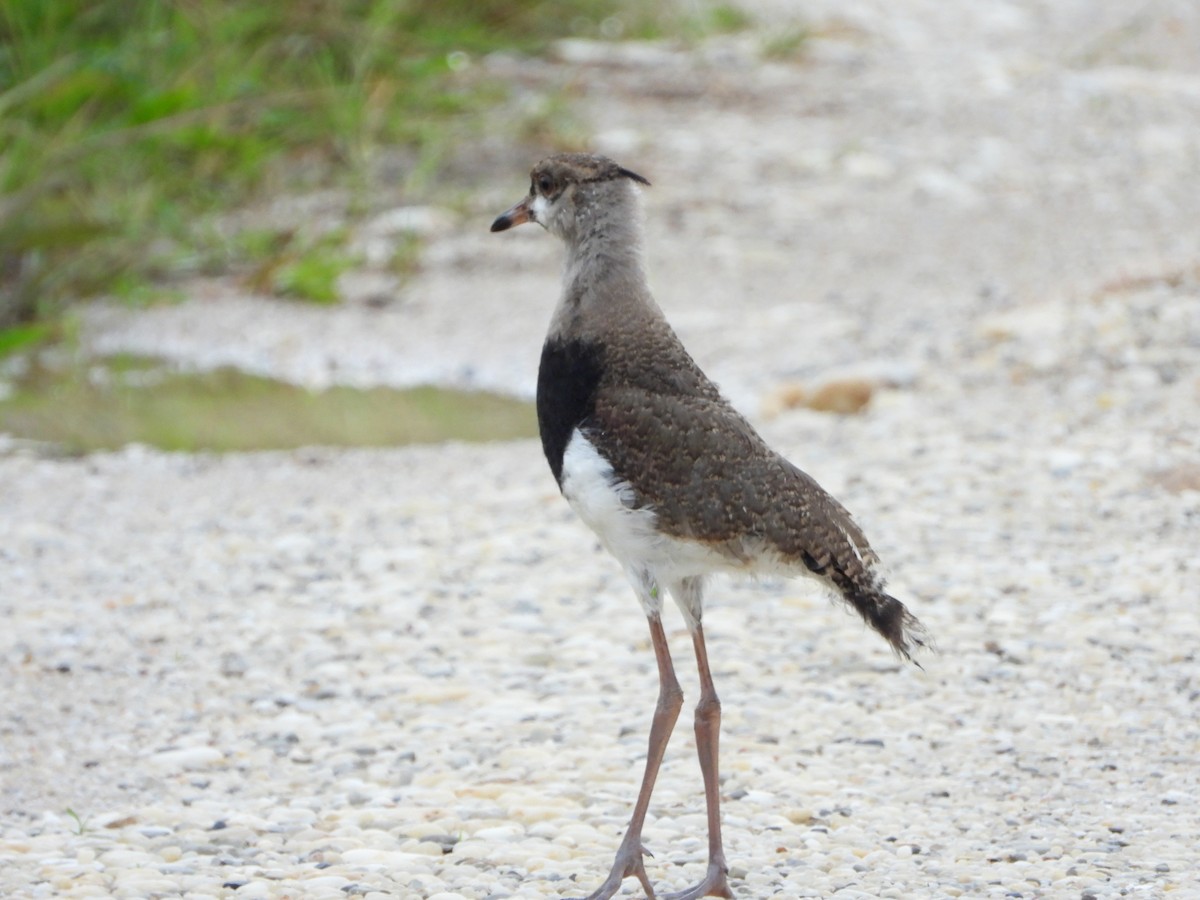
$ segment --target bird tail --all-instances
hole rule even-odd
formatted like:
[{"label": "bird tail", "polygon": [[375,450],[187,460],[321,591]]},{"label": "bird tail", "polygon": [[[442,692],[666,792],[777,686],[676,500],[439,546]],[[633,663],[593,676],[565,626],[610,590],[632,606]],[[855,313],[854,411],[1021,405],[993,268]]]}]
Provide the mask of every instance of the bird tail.
[{"label": "bird tail", "polygon": [[847,578],[844,582],[835,575],[834,582],[844,600],[859,613],[865,621],[888,641],[896,654],[920,667],[912,655],[922,649],[935,650],[933,641],[923,624],[907,609],[903,603],[883,590],[882,585],[866,588],[853,584]]}]

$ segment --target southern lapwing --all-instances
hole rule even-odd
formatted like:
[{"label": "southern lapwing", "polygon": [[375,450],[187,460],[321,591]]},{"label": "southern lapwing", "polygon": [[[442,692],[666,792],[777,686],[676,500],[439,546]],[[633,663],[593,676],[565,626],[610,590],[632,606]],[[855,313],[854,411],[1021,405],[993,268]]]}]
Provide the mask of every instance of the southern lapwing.
[{"label": "southern lapwing", "polygon": [[683,701],[661,620],[664,588],[675,599],[690,632],[697,660],[701,693],[695,712],[695,731],[707,810],[708,866],[702,881],[670,898],[732,897],[721,835],[718,770],[720,705],[710,672],[702,624],[705,578],[718,572],[802,575],[816,579],[860,614],[904,658],[929,643],[925,630],[903,604],[885,591],[873,550],[847,510],[805,473],[775,452],[725,399],[688,354],[651,295],[644,272],[638,188],[648,180],[600,155],[559,153],[533,167],[529,195],[493,221],[495,233],[532,220],[564,241],[567,252],[562,295],[552,317],[540,360],[536,405],[543,451],[565,499],[623,567],[647,617],[659,673],[659,695],[652,722],[644,774],[632,816],[607,878],[588,900],[613,897],[626,877],[636,876],[650,899],[656,896],[645,869],[642,830],[659,767]]}]

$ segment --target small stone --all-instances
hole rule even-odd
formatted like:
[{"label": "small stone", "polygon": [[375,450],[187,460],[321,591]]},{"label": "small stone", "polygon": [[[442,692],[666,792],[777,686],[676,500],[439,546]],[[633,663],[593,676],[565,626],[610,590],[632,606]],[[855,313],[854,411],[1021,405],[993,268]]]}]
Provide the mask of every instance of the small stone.
[{"label": "small stone", "polygon": [[488,827],[480,829],[474,833],[473,838],[479,840],[502,841],[514,840],[523,837],[526,830],[517,824]]},{"label": "small stone", "polygon": [[149,757],[149,762],[157,767],[170,771],[187,771],[208,768],[216,765],[224,760],[224,756],[221,751],[213,747],[201,747],[188,748],[174,748],[158,752]]}]

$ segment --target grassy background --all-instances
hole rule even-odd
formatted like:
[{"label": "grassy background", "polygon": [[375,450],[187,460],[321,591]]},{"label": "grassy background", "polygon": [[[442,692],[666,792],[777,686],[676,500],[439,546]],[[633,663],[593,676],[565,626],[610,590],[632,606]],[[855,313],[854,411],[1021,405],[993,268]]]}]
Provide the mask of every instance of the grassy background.
[{"label": "grassy background", "polygon": [[[410,177],[434,170],[451,131],[479,122],[481,111],[503,99],[503,87],[472,75],[471,58],[497,49],[536,52],[551,39],[569,34],[649,34],[651,21],[618,0],[296,0],[283,3],[216,0],[0,0],[0,331],[52,315],[73,298],[100,293],[128,296],[182,272],[225,268],[252,261],[262,242],[221,233],[214,216],[267,194],[297,193],[332,184],[369,196],[370,158],[377,147],[402,148]],[[294,278],[293,292],[328,300],[328,272],[346,264],[334,255],[313,253],[323,260]]]},{"label": "grassy background", "polygon": [[[355,216],[383,205],[417,201],[435,186],[446,152],[501,122],[508,91],[472,62],[495,50],[535,55],[556,38],[696,37],[745,26],[744,16],[731,7],[695,0],[649,5],[629,0],[122,0],[0,0],[0,431],[81,450],[109,448],[134,440],[170,449],[229,450],[309,444],[390,444],[421,440],[521,436],[535,431],[527,405],[448,391],[308,391],[230,371],[188,375],[159,364],[80,359],[72,317],[62,315],[72,302],[98,294],[134,300],[167,294],[188,275],[237,273],[252,291],[336,303],[338,276],[358,263],[346,249]],[[263,201],[332,188],[351,212],[331,229],[263,220]],[[390,268],[405,275],[419,266],[420,241],[398,238]],[[555,135],[534,123],[516,122],[507,138],[553,145]],[[572,121],[566,97],[548,97],[555,122]]]}]

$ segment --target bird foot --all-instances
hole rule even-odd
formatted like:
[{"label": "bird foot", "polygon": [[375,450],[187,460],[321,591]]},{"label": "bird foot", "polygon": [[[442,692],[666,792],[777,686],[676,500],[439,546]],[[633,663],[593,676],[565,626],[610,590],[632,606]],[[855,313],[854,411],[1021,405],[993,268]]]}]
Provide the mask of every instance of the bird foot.
[{"label": "bird foot", "polygon": [[710,862],[705,878],[700,883],[687,889],[662,896],[661,900],[696,900],[700,898],[712,896],[725,898],[732,900],[734,896],[728,884],[727,875],[727,867],[721,863]]},{"label": "bird foot", "polygon": [[618,892],[624,879],[631,876],[637,877],[643,888],[648,900],[656,900],[657,896],[654,891],[645,870],[643,857],[654,855],[637,839],[631,840],[627,838],[620,847],[608,876],[602,885],[582,900],[608,900]]}]

